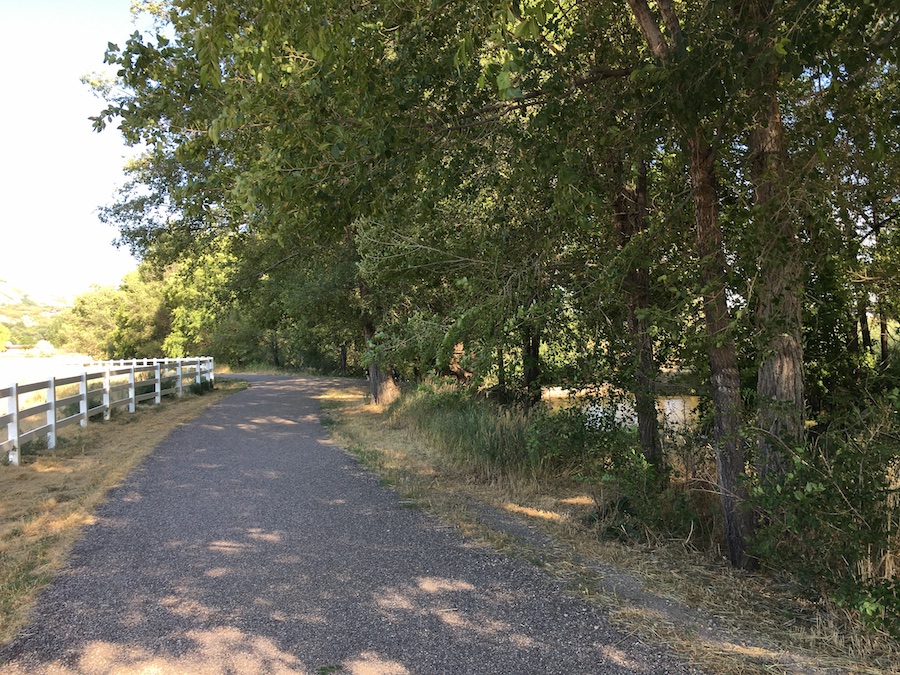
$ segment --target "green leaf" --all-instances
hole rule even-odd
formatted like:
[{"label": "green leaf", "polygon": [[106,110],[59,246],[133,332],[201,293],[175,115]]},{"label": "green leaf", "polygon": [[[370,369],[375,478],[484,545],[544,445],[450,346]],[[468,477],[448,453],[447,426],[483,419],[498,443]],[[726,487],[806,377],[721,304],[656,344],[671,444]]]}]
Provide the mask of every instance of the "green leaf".
[{"label": "green leaf", "polygon": [[502,93],[509,89],[511,84],[511,74],[508,69],[504,69],[497,75],[496,79],[498,90]]},{"label": "green leaf", "polygon": [[523,37],[534,38],[538,37],[538,28],[533,17],[528,17],[518,23],[514,29],[514,35],[519,38]]}]

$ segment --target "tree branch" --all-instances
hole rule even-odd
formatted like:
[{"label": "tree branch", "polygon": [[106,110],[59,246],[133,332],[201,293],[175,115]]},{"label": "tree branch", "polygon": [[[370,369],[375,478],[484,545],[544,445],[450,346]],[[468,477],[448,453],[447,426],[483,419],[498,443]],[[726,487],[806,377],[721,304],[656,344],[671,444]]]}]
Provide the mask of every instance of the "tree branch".
[{"label": "tree branch", "polygon": [[657,5],[669,35],[670,41],[669,50],[670,52],[676,48],[681,39],[681,29],[679,20],[672,4],[672,0],[657,0]]},{"label": "tree branch", "polygon": [[[545,87],[527,92],[520,97],[512,100],[493,103],[458,117],[456,126],[444,127],[445,132],[473,127],[498,121],[506,114],[542,103],[544,98],[553,95],[554,89]],[[621,78],[627,77],[633,72],[633,68],[595,68],[589,73],[573,80],[569,86],[559,95],[560,99],[567,98],[580,89],[590,84],[606,79]],[[490,114],[487,118],[481,117]]]},{"label": "tree branch", "polygon": [[[660,60],[665,60],[671,51],[671,47],[665,40],[656,18],[650,9],[646,0],[628,0],[629,5],[641,31],[652,53]],[[666,4],[666,0],[663,0],[662,4]],[[672,9],[670,4],[668,9]]]}]

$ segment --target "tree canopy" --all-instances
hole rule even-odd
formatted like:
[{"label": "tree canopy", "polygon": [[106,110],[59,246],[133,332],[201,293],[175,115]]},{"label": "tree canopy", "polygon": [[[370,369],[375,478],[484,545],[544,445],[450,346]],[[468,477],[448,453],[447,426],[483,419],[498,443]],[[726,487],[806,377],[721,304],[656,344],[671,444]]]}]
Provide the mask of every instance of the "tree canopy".
[{"label": "tree canopy", "polygon": [[309,362],[345,361],[349,349],[368,367],[374,400],[388,401],[397,380],[449,375],[469,386],[533,406],[547,384],[582,389],[604,386],[631,393],[642,453],[661,490],[670,470],[659,436],[657,396],[673,379],[705,401],[730,561],[753,567],[754,514],[746,506],[753,489],[767,491],[791,478],[797,450],[837,415],[848,390],[890,391],[896,381],[900,120],[898,11],[878,2],[739,0],[616,3],[545,0],[369,3],[175,0],[144,5],[157,16],[157,30],[108,47],[105,60],[119,68],[116,84],[103,90],[107,106],[93,121],[98,131],[112,123],[144,154],[128,168],[130,182],[103,212],[125,244],[158,270],[174,267],[195,281],[165,286],[173,330],[157,340],[168,353],[206,344],[239,361],[263,343],[276,364],[290,351]]}]

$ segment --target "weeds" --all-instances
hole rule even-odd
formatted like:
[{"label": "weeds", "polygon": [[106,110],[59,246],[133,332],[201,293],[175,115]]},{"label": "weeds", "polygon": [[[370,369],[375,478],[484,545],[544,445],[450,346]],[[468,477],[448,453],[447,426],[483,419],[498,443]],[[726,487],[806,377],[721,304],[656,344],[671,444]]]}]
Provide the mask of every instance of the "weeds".
[{"label": "weeds", "polygon": [[402,398],[391,414],[401,418],[421,435],[426,437],[443,449],[448,457],[458,465],[479,474],[483,479],[491,480],[513,471],[534,472],[537,468],[534,458],[530,457],[526,442],[527,417],[517,408],[498,406],[490,403],[468,399],[465,395],[453,389],[438,390],[423,388],[417,396]]},{"label": "weeds", "polygon": [[[721,551],[722,531],[712,455],[702,436],[684,429],[666,439],[671,472],[667,486],[661,490],[636,448],[634,434],[608,420],[585,425],[581,409],[549,413],[474,401],[451,389],[422,389],[402,399],[382,415],[370,405],[347,410],[348,401],[329,408],[330,429],[355,449],[366,448],[360,457],[409,497],[455,521],[465,533],[488,539],[495,547],[539,561],[548,573],[559,574],[580,593],[602,599],[629,630],[659,637],[715,672],[759,672],[779,670],[891,673],[898,656],[897,645],[877,621],[865,621],[864,611],[886,618],[897,589],[886,584],[870,587],[865,598],[841,602],[784,567],[770,566],[765,573],[750,574],[729,568]],[[471,499],[540,524],[557,541],[553,548],[535,551],[470,520]],[[698,635],[694,624],[669,613],[663,626],[647,623],[646,616],[682,605],[710,614],[720,628]],[[641,579],[642,595],[631,597],[615,584],[603,591],[621,572]],[[651,591],[668,598],[641,610]],[[787,564],[792,543],[775,537]],[[598,578],[595,564],[604,570]],[[822,530],[834,527],[823,521]]]}]

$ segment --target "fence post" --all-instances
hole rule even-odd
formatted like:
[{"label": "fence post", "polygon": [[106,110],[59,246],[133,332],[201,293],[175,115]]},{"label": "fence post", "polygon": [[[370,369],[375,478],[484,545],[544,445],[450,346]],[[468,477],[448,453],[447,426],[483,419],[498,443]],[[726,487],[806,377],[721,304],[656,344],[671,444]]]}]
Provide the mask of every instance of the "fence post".
[{"label": "fence post", "polygon": [[196,384],[201,387],[202,383],[202,358],[198,357],[197,359],[195,377]]},{"label": "fence post", "polygon": [[215,387],[214,361],[213,357],[208,357],[207,360],[209,372],[209,379],[210,389],[214,389]]},{"label": "fence post", "polygon": [[136,410],[136,395],[135,372],[135,366],[132,364],[129,371],[129,412],[133,414]]},{"label": "fence post", "polygon": [[83,428],[87,426],[88,418],[88,399],[87,376],[87,372],[83,371],[81,375],[81,380],[79,384],[79,393],[80,397],[79,404],[79,410],[81,417],[79,424]]},{"label": "fence post", "polygon": [[56,446],[57,427],[56,382],[56,377],[54,376],[48,380],[47,397],[47,402],[49,406],[47,413],[47,423],[50,427],[47,436],[47,445],[48,449],[54,449]]},{"label": "fence post", "polygon": [[12,442],[13,446],[9,451],[8,455],[9,463],[17,467],[20,462],[19,439],[19,425],[18,402],[19,397],[18,392],[18,383],[13,383],[11,387],[10,397],[7,399],[8,413],[12,415],[12,419],[7,425],[7,439]]},{"label": "fence post", "polygon": [[103,417],[105,421],[109,421],[111,417],[111,384],[110,367],[108,364],[104,370],[103,387],[103,398],[104,412]]},{"label": "fence post", "polygon": [[183,395],[183,358],[176,359],[177,388],[177,395],[180,399]]},{"label": "fence post", "polygon": [[155,404],[160,406],[161,402],[162,380],[162,369],[160,361],[156,360],[155,363]]}]

